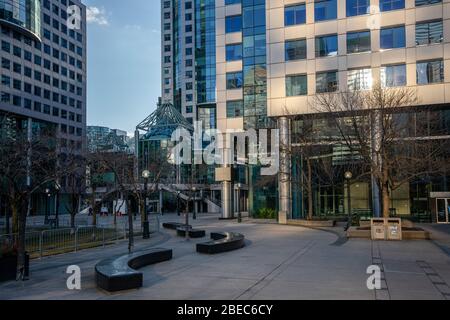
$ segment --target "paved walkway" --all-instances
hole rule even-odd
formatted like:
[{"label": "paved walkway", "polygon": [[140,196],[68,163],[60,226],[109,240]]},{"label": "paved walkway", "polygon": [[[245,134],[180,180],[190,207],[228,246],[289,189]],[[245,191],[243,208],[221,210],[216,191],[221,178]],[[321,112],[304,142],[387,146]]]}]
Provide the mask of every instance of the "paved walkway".
[{"label": "paved walkway", "polygon": [[[336,233],[295,227],[247,222],[240,225],[233,221],[218,221],[217,216],[206,216],[194,222],[194,226],[203,227],[209,232],[220,230],[242,232],[248,240],[247,246],[241,250],[213,256],[202,255],[195,253],[195,243],[203,240],[186,242],[171,232],[164,231],[147,242],[141,240],[137,242],[136,250],[154,246],[174,249],[174,260],[142,269],[144,276],[144,287],[139,290],[133,290],[116,294],[109,294],[99,290],[95,287],[94,266],[99,260],[113,255],[126,253],[127,242],[112,247],[96,249],[33,261],[31,280],[23,283],[11,282],[0,285],[0,299],[153,299],[177,299],[181,300],[202,299],[261,299],[265,300],[288,299],[441,299],[450,298],[450,257],[432,241],[377,242],[359,239],[344,241]],[[367,289],[367,267],[375,263],[384,266],[383,289],[375,292]],[[70,291],[66,289],[66,267],[73,264],[80,265],[82,272],[82,291]],[[162,217],[166,221],[181,221],[176,215]]]}]

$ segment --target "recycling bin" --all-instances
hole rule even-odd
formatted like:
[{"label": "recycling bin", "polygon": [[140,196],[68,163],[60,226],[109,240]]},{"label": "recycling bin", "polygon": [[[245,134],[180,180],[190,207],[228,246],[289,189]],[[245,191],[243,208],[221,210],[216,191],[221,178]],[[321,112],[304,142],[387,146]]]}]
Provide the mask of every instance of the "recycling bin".
[{"label": "recycling bin", "polygon": [[402,239],[402,224],[401,219],[397,218],[389,218],[391,219],[387,219],[386,225],[387,231],[387,238],[388,240],[401,241]]},{"label": "recycling bin", "polygon": [[371,220],[371,236],[372,240],[386,240],[386,220],[382,218],[374,218],[372,219]]}]

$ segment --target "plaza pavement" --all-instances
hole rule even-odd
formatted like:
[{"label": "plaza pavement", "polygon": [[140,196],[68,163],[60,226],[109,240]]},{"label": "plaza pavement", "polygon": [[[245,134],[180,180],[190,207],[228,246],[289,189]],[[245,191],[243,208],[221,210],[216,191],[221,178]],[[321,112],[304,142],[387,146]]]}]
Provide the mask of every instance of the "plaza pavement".
[{"label": "plaza pavement", "polygon": [[[113,294],[96,289],[94,271],[95,264],[102,258],[127,253],[127,242],[122,242],[114,246],[83,251],[32,261],[31,270],[31,280],[24,282],[11,282],[0,284],[0,299],[48,299],[52,300],[117,299],[145,300],[242,299],[246,300],[309,299],[450,299],[450,257],[445,249],[447,239],[444,232],[439,243],[430,241],[376,242],[360,239],[344,240],[342,229],[317,230],[272,224],[264,224],[248,220],[241,224],[231,221],[218,221],[217,216],[207,215],[192,223],[199,228],[204,228],[208,231],[233,231],[243,233],[247,240],[247,246],[241,250],[213,256],[202,255],[195,253],[195,244],[206,239],[186,241],[176,237],[174,232],[162,230],[149,241],[137,240],[135,250],[142,250],[151,246],[174,249],[174,260],[141,269],[144,274],[144,288]],[[383,290],[373,291],[367,289],[367,267],[373,264],[382,265],[383,275]],[[82,271],[82,291],[69,291],[66,287],[66,267],[78,264]],[[162,221],[182,221],[177,215],[162,216]]]}]

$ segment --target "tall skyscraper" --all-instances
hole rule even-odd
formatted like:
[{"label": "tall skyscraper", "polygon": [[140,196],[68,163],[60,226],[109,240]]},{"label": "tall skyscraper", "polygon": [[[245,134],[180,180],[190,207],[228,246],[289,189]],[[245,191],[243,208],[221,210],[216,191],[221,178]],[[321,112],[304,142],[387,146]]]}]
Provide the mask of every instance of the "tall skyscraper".
[{"label": "tall skyscraper", "polygon": [[[59,150],[76,154],[85,153],[86,145],[86,85],[87,81],[86,48],[86,7],[78,0],[0,0],[0,58],[1,62],[0,71],[1,82],[0,91],[0,126],[9,125],[28,134],[39,134],[42,128],[51,129],[45,131],[54,135]],[[43,201],[35,199],[33,204],[35,213],[42,213]],[[59,192],[64,193],[64,184]],[[60,185],[65,181],[59,181]]]},{"label": "tall skyscraper", "polygon": [[[306,117],[313,115],[319,119],[322,115],[314,106],[317,96],[323,93],[357,90],[371,90],[377,82],[384,88],[408,87],[418,95],[417,105],[405,111],[418,124],[420,115],[412,110],[421,110],[430,115],[427,119],[440,118],[439,135],[450,135],[449,113],[450,107],[450,17],[448,0],[270,0],[162,0],[162,95],[166,101],[172,102],[189,121],[212,119],[219,130],[277,127],[291,145],[299,145],[300,141],[290,138],[294,128],[298,131]],[[256,211],[263,206],[270,206],[290,218],[304,216],[306,206],[302,195],[297,196],[292,184],[293,171],[279,180],[264,193],[263,188],[251,190],[256,183],[252,168],[248,168],[245,183],[249,189],[249,206]],[[314,190],[314,211],[318,214],[341,215],[347,211],[345,189],[323,185]],[[422,210],[428,205],[420,201],[431,196],[423,188],[422,182],[412,183],[400,191],[393,193],[393,209],[404,214]],[[373,185],[361,183],[353,205],[355,209],[372,208]],[[447,179],[428,183],[434,191],[450,191]],[[232,199],[229,183],[222,191],[222,202]],[[337,146],[331,146],[328,155],[340,153]],[[233,209],[233,205],[226,205],[225,212]],[[314,121],[313,126],[321,126],[320,121]],[[438,135],[430,129],[429,136]],[[206,116],[205,107],[211,108]]]},{"label": "tall skyscraper", "polygon": [[[0,0],[1,48],[0,52],[1,60],[1,89],[0,112],[22,119],[28,119],[36,123],[47,123],[56,127],[60,143],[67,145],[73,150],[81,151],[85,148],[86,122],[86,10],[84,5],[78,0]],[[79,29],[74,29],[70,21],[72,11],[68,10],[69,5],[79,7],[80,19]]]}]

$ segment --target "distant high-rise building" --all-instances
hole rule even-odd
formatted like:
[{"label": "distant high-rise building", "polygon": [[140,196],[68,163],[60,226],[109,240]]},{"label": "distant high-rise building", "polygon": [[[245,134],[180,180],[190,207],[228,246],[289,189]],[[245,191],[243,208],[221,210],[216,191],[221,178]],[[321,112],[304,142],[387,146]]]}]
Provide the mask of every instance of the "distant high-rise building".
[{"label": "distant high-rise building", "polygon": [[87,134],[88,148],[89,152],[132,152],[129,147],[130,139],[127,135],[126,131],[115,129],[111,129],[106,127],[94,126],[87,126]]}]

